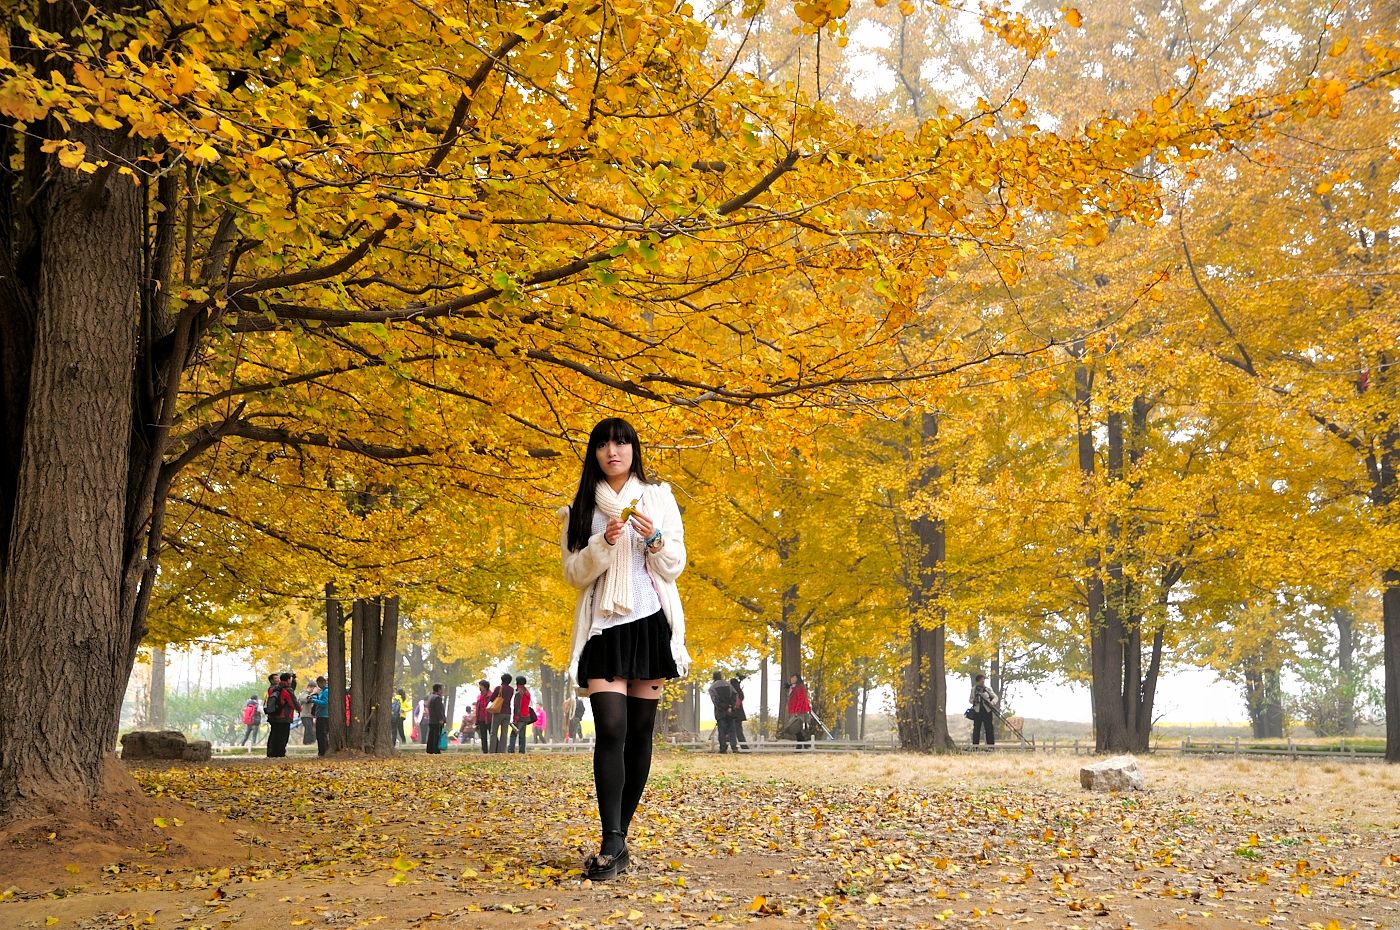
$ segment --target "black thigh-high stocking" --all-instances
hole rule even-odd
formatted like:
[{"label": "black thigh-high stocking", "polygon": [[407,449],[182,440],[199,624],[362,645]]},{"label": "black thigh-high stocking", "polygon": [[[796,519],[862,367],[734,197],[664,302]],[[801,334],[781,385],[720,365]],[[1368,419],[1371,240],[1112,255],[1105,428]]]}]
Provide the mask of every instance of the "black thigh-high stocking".
[{"label": "black thigh-high stocking", "polygon": [[627,832],[646,786],[651,763],[655,723],[659,700],[628,696],[626,700],[627,728],[624,752],[625,777],[621,799],[621,821],[623,833]]},{"label": "black thigh-high stocking", "polygon": [[590,695],[596,733],[593,763],[595,786],[602,833],[602,845],[600,852],[607,855],[617,854],[624,846],[624,822],[622,818],[622,803],[626,779],[624,760],[627,740],[629,699],[623,693],[600,692]]}]

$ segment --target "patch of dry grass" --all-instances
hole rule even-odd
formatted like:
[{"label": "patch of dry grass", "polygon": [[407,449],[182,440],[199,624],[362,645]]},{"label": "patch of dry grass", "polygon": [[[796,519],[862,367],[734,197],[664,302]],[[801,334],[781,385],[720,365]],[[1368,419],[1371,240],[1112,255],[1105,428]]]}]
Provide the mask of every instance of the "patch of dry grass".
[{"label": "patch of dry grass", "polygon": [[[1162,754],[1138,758],[1150,791],[1170,794],[1223,796],[1233,794],[1273,797],[1289,807],[1289,817],[1310,829],[1367,828],[1400,829],[1400,767],[1378,763],[1351,763],[1239,758],[1204,758]],[[710,753],[678,757],[685,769],[706,772],[726,771],[751,779],[808,781],[819,784],[863,784],[913,788],[966,788],[973,785],[1060,790],[1066,793],[1079,793],[1079,769],[1095,758],[1065,754],[956,754],[940,756],[905,753],[842,753],[721,755]]]}]

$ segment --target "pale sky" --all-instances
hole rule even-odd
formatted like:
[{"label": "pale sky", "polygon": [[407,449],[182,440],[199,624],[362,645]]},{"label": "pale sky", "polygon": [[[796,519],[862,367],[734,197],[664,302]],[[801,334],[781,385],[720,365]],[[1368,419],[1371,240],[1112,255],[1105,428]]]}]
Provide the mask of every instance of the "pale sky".
[{"label": "pale sky", "polygon": [[[1153,716],[1158,722],[1224,725],[1249,723],[1240,688],[1219,679],[1214,672],[1196,669],[1165,671],[1159,680]],[[1022,717],[1051,720],[1091,722],[1088,687],[1046,683],[1038,686],[1018,684],[1010,696],[1010,707]],[[949,679],[948,712],[953,715],[960,713],[970,689],[970,681],[956,676]],[[876,691],[871,697],[870,713],[889,713],[892,709],[892,691],[887,688]],[[750,716],[756,716],[759,700],[759,684],[756,676],[744,681],[746,707]],[[777,671],[770,672],[770,706],[775,708],[779,693]],[[712,720],[712,713],[706,700],[702,719]]]}]

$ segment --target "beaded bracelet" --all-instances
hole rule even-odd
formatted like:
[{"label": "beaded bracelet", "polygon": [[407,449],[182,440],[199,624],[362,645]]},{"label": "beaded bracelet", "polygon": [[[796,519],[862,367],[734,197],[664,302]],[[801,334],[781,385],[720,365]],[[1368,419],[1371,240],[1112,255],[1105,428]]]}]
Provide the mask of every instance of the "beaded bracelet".
[{"label": "beaded bracelet", "polygon": [[656,542],[662,538],[661,530],[656,530],[651,536],[644,540],[644,545],[649,548],[653,546]]}]

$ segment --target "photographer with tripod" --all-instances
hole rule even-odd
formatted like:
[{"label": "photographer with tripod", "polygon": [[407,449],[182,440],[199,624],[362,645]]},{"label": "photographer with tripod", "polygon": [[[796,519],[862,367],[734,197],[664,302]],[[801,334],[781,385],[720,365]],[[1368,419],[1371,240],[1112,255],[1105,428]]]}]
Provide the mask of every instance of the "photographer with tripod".
[{"label": "photographer with tripod", "polygon": [[981,733],[985,733],[987,746],[995,746],[994,716],[999,702],[998,696],[986,683],[986,675],[978,674],[975,678],[970,697],[973,724],[972,745],[979,745]]},{"label": "photographer with tripod", "polygon": [[781,734],[802,743],[810,743],[813,734],[812,717],[812,710],[807,689],[800,675],[794,674],[782,685],[787,692],[786,711],[788,719]]}]

